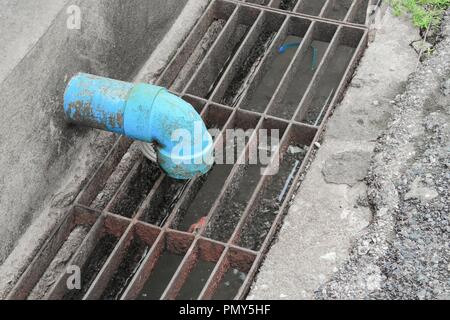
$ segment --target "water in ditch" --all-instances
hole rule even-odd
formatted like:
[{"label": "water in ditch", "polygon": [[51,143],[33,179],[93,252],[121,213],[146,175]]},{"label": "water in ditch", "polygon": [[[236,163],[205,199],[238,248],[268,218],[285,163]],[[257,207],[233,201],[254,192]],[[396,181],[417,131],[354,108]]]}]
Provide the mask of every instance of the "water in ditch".
[{"label": "water in ditch", "polygon": [[256,251],[260,249],[269,232],[282,204],[286,198],[286,195],[292,185],[295,174],[297,173],[308,151],[308,147],[299,145],[291,145],[280,164],[279,172],[274,176],[270,182],[265,188],[257,206],[245,223],[242,229],[238,245]]},{"label": "water in ditch", "polygon": [[177,77],[170,88],[172,90],[176,92],[181,92],[184,88],[189,80],[195,72],[202,61],[224,27],[226,23],[226,20],[220,19],[215,19],[211,24],[205,34],[199,42],[191,55],[179,73]]},{"label": "water in ditch", "polygon": [[182,261],[184,257],[183,255],[173,254],[165,250],[159,258],[156,264],[144,286],[138,296],[138,300],[156,300],[160,299],[163,293]]},{"label": "water in ditch", "polygon": [[231,106],[235,106],[246,89],[252,80],[256,70],[263,58],[266,52],[272,43],[277,33],[273,31],[266,31],[260,35],[242,65],[237,72],[226,91],[221,101],[222,104]]},{"label": "water in ditch", "polygon": [[183,193],[188,183],[187,181],[177,180],[166,176],[163,180],[152,200],[151,200],[149,204],[144,210],[143,215],[141,219],[146,222],[160,227],[164,225],[168,218],[172,210],[179,199]]},{"label": "water in ditch", "polygon": [[286,91],[280,103],[275,103],[269,111],[269,114],[285,119],[291,120],[295,113],[322,59],[330,43],[316,40],[311,43],[311,45],[301,59],[297,72],[296,72],[292,82],[288,86]]},{"label": "water in ditch", "polygon": [[81,300],[86,293],[108,258],[112,252],[114,248],[118,242],[118,238],[111,234],[107,234],[102,236],[95,246],[83,267],[82,267],[80,272],[81,276],[81,289],[76,289],[70,290],[63,296],[63,300]]},{"label": "water in ditch", "polygon": [[[291,48],[282,53],[276,52],[272,62],[259,83],[254,90],[250,93],[248,98],[245,101],[242,106],[243,109],[259,112],[264,112],[273,95],[295,54],[296,50],[295,48]],[[287,36],[282,45],[285,45],[293,43],[300,43],[303,39],[297,36],[290,35]]]},{"label": "water in ditch", "polygon": [[126,253],[117,270],[114,274],[111,279],[108,283],[100,299],[103,300],[119,300],[122,295],[148,253],[149,246],[141,240],[139,238],[135,237],[127,248]]},{"label": "water in ditch", "polygon": [[187,278],[176,299],[179,300],[196,300],[199,296],[210,275],[215,267],[216,263],[200,260],[199,260],[189,274]]},{"label": "water in ditch", "polygon": [[297,3],[300,0],[281,0],[279,7],[279,8],[283,10],[292,11],[295,7]]},{"label": "water in ditch", "polygon": [[233,300],[236,296],[244,282],[247,276],[247,274],[236,269],[229,269],[225,274],[212,298],[214,300]]},{"label": "water in ditch", "polygon": [[212,216],[210,221],[206,230],[206,236],[219,241],[226,242],[230,239],[255,189],[262,175],[261,171],[263,167],[260,165],[247,165],[244,171],[239,179],[230,185],[228,189],[222,204],[214,215]]},{"label": "water in ditch", "polygon": [[94,199],[90,205],[90,207],[99,210],[103,210],[109,203],[136,162],[142,156],[142,152],[140,151],[137,143],[133,143],[129,149],[124,155],[114,171],[110,176],[106,182],[102,190],[98,194],[96,198]]}]

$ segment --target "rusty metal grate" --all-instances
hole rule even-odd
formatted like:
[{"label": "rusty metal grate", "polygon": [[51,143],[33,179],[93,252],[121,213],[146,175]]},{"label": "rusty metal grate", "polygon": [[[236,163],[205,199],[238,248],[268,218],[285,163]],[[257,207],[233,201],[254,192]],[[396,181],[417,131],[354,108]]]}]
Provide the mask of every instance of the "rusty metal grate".
[{"label": "rusty metal grate", "polygon": [[[164,175],[156,165],[143,158],[135,143],[121,137],[77,199],[67,218],[51,236],[9,295],[10,299],[26,299],[39,286],[41,299],[239,299],[245,297],[261,262],[274,236],[310,158],[332,108],[340,99],[367,44],[368,30],[364,22],[369,1],[346,1],[348,9],[339,21],[331,21],[330,9],[337,1],[297,1],[289,13],[280,9],[282,1],[237,1],[215,0],[209,6],[156,83],[167,87],[193,105],[202,116],[209,128],[217,128],[221,133],[214,142],[218,145],[228,138],[226,129],[280,129],[281,145],[271,159],[272,165],[281,158],[279,174],[273,176],[260,174],[260,167],[248,165],[216,165],[207,176],[185,182],[175,181]],[[62,272],[52,274],[49,269],[74,231],[87,234],[80,243],[73,242],[73,253],[66,254],[62,264],[80,266],[82,273],[82,290],[68,291],[66,283],[69,274]],[[258,141],[258,135],[253,133],[240,157],[245,158]],[[280,55],[280,46],[298,40],[299,45]],[[194,234],[189,227],[203,217],[207,217]]]}]

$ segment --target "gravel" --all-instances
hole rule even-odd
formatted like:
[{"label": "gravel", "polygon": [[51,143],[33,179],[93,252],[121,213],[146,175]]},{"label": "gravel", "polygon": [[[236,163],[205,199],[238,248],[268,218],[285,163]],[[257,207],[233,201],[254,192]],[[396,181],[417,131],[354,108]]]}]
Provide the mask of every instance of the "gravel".
[{"label": "gravel", "polygon": [[450,15],[446,14],[442,30],[441,41],[436,47],[436,52],[420,66],[416,73],[412,74],[407,84],[405,92],[397,97],[394,103],[395,109],[390,127],[379,139],[369,173],[366,179],[369,186],[369,203],[373,213],[373,222],[362,237],[355,243],[349,259],[334,275],[331,280],[316,291],[316,297],[320,299],[450,299],[450,250],[449,197],[448,192],[450,184],[450,99],[448,91],[450,87]]}]

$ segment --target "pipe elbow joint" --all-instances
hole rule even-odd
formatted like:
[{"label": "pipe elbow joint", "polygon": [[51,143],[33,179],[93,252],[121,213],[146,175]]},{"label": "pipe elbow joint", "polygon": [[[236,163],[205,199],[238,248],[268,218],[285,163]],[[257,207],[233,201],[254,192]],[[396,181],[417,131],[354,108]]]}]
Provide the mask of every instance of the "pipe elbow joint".
[{"label": "pipe elbow joint", "polygon": [[72,78],[67,87],[64,99],[64,110],[70,121],[80,124],[118,133],[139,141],[155,144],[160,167],[171,177],[178,179],[190,179],[197,175],[207,174],[213,163],[213,141],[201,117],[190,104],[169,92],[164,88],[147,84],[133,84],[86,74],[79,74]]}]

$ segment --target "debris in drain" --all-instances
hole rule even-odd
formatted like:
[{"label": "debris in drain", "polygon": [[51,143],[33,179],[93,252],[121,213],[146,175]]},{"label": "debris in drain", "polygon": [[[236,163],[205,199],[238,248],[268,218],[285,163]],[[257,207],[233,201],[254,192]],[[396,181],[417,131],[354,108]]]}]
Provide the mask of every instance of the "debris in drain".
[{"label": "debris in drain", "polygon": [[137,143],[133,143],[126,154],[123,156],[120,162],[105,184],[105,185],[90,205],[93,209],[103,210],[111,200],[127,175],[130,171],[135,163],[140,158],[142,154],[139,148]]},{"label": "debris in drain", "polygon": [[278,214],[283,201],[285,200],[285,193],[280,202],[280,195],[284,189],[288,190],[292,186],[293,178],[291,179],[298,171],[309,149],[307,146],[290,145],[281,163],[278,174],[272,177],[272,181],[268,184],[262,195],[260,202],[256,205],[256,209],[247,220],[244,225],[238,242],[240,246],[256,251],[260,249]]},{"label": "debris in drain", "polygon": [[175,92],[181,92],[189,79],[195,73],[195,68],[199,66],[201,62],[213,44],[224,27],[226,23],[226,21],[222,19],[217,20],[213,21],[205,34],[198,44],[186,63],[184,65],[171,87]]},{"label": "debris in drain", "polygon": [[[279,8],[283,10],[292,11],[295,7],[298,1],[299,0],[282,0]],[[314,1],[316,0],[312,0]]]},{"label": "debris in drain", "polygon": [[238,50],[241,44],[244,40],[250,28],[248,25],[241,24],[235,29],[234,36],[230,42],[229,46],[231,47],[231,51],[230,51],[228,56],[225,61],[225,62],[208,91],[205,98],[209,99],[214,90],[221,79],[223,75],[235,54]]},{"label": "debris in drain", "polygon": [[248,165],[245,169],[240,178],[232,185],[230,185],[218,211],[212,216],[205,233],[207,237],[224,242],[228,242],[234,231],[254,191],[255,187],[258,183],[261,177],[262,165]]},{"label": "debris in drain", "polygon": [[119,196],[110,210],[113,213],[129,218],[133,217],[151,190],[157,179],[162,173],[158,165],[144,158],[139,166],[138,170],[134,174],[125,190],[123,194]]},{"label": "debris in drain", "polygon": [[95,247],[92,251],[88,259],[84,265],[81,269],[81,289],[76,289],[70,290],[63,296],[63,300],[81,300],[86,293],[108,258],[112,252],[114,248],[118,242],[118,238],[111,234],[107,234],[102,237],[98,242]]},{"label": "debris in drain", "polygon": [[[281,80],[289,66],[295,54],[296,50],[288,50],[283,54],[277,54],[260,81],[252,91],[247,99],[243,103],[242,108],[253,111],[260,112],[264,112],[266,108],[277,88]],[[302,41],[301,37],[290,35],[284,39],[283,45],[290,43],[297,43]]]},{"label": "debris in drain", "polygon": [[100,299],[105,300],[119,300],[122,295],[148,253],[149,247],[148,245],[138,238],[134,238],[126,250],[126,253],[118,269],[113,276],[109,282],[107,286]]},{"label": "debris in drain", "polygon": [[247,274],[236,269],[231,269],[227,272],[226,272],[217,289],[212,298],[214,300],[230,300],[234,299],[245,280],[247,276]]},{"label": "debris in drain", "polygon": [[175,254],[165,251],[159,258],[143,288],[139,294],[138,299],[141,300],[156,300],[160,299],[163,293],[182,261],[184,256],[182,255]]},{"label": "debris in drain", "polygon": [[207,217],[206,216],[201,218],[200,219],[198,222],[191,225],[188,231],[190,233],[194,233],[196,234],[200,232],[204,227],[207,221]]},{"label": "debris in drain", "polygon": [[179,300],[196,300],[199,296],[210,275],[216,264],[217,263],[199,260],[189,274],[187,278],[176,299]]},{"label": "debris in drain", "polygon": [[329,42],[314,40],[309,48],[301,58],[298,69],[293,77],[294,81],[289,84],[286,92],[279,103],[275,103],[269,111],[269,114],[285,119],[291,120],[295,113],[314,75],[318,65],[322,60],[326,51],[329,46]]},{"label": "debris in drain", "polygon": [[176,180],[166,176],[161,183],[159,187],[157,192],[144,211],[141,220],[154,225],[159,226],[163,226],[175,205],[185,190],[188,183],[187,181]]},{"label": "debris in drain", "polygon": [[88,228],[82,226],[78,226],[72,231],[67,239],[61,247],[40,280],[31,292],[27,299],[32,300],[38,300],[43,299],[50,289],[53,286],[60,275],[66,271],[67,264],[84,239],[88,232]]},{"label": "debris in drain", "polygon": [[237,72],[226,91],[221,101],[222,104],[234,107],[239,100],[245,90],[249,85],[253,79],[257,68],[262,60],[265,54],[272,43],[276,35],[276,32],[263,32],[259,37],[250,52],[247,58]]}]

